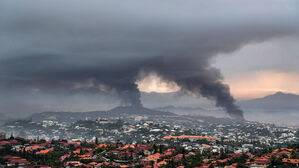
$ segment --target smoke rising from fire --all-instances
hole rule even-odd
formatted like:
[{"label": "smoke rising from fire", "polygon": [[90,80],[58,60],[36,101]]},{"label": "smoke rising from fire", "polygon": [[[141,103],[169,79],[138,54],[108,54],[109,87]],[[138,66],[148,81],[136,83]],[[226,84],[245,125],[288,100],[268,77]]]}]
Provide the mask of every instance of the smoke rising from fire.
[{"label": "smoke rising from fire", "polygon": [[98,92],[105,94],[116,94],[121,100],[122,104],[129,105],[141,106],[140,93],[135,82],[149,73],[157,73],[164,81],[175,82],[185,93],[192,93],[215,101],[216,105],[226,110],[229,115],[235,118],[243,118],[243,112],[234,104],[235,100],[231,95],[228,86],[222,83],[222,76],[219,70],[211,67],[211,61],[220,53],[230,53],[249,43],[261,42],[273,38],[298,34],[298,25],[296,9],[292,7],[293,3],[272,2],[250,1],[247,5],[236,0],[226,2],[222,5],[216,2],[192,1],[185,3],[178,1],[167,1],[163,2],[155,1],[148,2],[132,1],[87,1],[59,1],[43,2],[31,0],[24,2],[5,1],[1,2],[0,19],[0,44],[2,48],[0,52],[0,87],[4,94],[2,96],[10,97],[10,90],[19,90],[21,94],[24,90],[37,89],[41,92],[47,93]]}]

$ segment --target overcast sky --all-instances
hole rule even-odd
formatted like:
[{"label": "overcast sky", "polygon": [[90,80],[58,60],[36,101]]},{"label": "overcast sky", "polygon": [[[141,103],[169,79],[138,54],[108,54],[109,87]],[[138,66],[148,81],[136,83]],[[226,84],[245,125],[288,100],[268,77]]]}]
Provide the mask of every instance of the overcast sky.
[{"label": "overcast sky", "polygon": [[246,45],[239,50],[233,53],[220,55],[217,59],[215,65],[220,68],[225,77],[226,82],[230,84],[233,93],[236,97],[248,99],[249,98],[261,97],[278,91],[299,94],[299,65],[298,67],[299,59],[299,50],[298,46],[299,42],[298,36],[296,37],[277,38],[260,43]]},{"label": "overcast sky", "polygon": [[156,1],[141,1],[137,0],[117,1],[112,0],[106,1],[79,1],[53,0],[49,1],[31,0],[26,1],[2,0],[0,4],[0,85],[2,113],[15,112],[21,110],[13,104],[19,103],[22,110],[28,108],[28,112],[49,109],[75,109],[66,107],[75,101],[83,103],[75,106],[79,110],[98,108],[98,104],[105,104],[105,108],[109,108],[118,104],[130,105],[135,104],[141,104],[139,91],[145,91],[168,92],[182,90],[187,93],[194,93],[199,97],[205,97],[215,102],[217,106],[222,107],[228,111],[238,111],[234,104],[234,99],[230,94],[237,98],[248,98],[259,97],[277,91],[299,93],[299,50],[298,46],[299,38],[299,4],[297,0],[255,0],[241,1],[237,0],[221,1],[212,0],[206,1],[195,0],[185,1],[176,0]]}]

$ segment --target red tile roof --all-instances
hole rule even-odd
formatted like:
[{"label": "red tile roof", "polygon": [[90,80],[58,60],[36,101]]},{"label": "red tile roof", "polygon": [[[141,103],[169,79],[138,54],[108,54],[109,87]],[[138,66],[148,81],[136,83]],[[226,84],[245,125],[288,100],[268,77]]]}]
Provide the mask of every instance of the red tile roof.
[{"label": "red tile roof", "polygon": [[299,164],[299,159],[282,159],[282,162],[287,163],[295,164]]}]

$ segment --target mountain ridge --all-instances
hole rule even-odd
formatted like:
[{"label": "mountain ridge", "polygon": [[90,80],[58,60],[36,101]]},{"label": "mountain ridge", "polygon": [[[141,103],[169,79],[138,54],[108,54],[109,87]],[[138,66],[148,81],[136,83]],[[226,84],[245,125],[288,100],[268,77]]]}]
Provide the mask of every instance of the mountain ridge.
[{"label": "mountain ridge", "polygon": [[246,108],[253,108],[272,109],[281,109],[298,110],[299,108],[299,95],[294,94],[290,93],[280,92],[276,92],[276,93],[269,95],[265,96],[265,97],[248,100],[240,101],[239,104],[241,107]]},{"label": "mountain ridge", "polygon": [[110,110],[104,111],[99,111],[79,112],[46,112],[36,113],[31,115],[31,119],[34,121],[38,121],[42,120],[49,119],[60,121],[73,121],[80,120],[88,118],[95,119],[101,117],[120,117],[123,115],[142,115],[157,116],[161,116],[166,115],[175,116],[176,114],[169,112],[154,110],[142,107],[124,106],[119,106]]}]

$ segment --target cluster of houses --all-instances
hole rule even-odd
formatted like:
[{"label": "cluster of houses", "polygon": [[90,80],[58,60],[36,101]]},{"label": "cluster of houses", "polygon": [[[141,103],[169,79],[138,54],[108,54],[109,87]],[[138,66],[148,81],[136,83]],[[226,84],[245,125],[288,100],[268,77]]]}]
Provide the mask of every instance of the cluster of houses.
[{"label": "cluster of houses", "polygon": [[[19,121],[8,123],[3,127],[4,131],[8,132],[13,132],[19,136],[29,139],[38,139],[52,140],[65,139],[69,141],[85,141],[83,140],[94,141],[96,137],[103,142],[115,142],[119,140],[123,143],[144,143],[160,141],[165,135],[176,136],[180,136],[184,134],[193,135],[203,135],[207,137],[215,137],[225,143],[234,141],[240,144],[255,144],[255,146],[261,146],[265,145],[270,146],[280,145],[297,142],[299,141],[299,132],[297,127],[281,127],[269,124],[255,122],[233,123],[215,123],[205,122],[186,117],[162,117],[150,118],[132,115],[121,119],[114,118],[86,120],[81,120],[69,123],[50,119],[44,120],[40,122],[27,121]],[[135,119],[131,122],[125,122],[133,117]],[[192,141],[202,137],[193,138],[188,138]]]},{"label": "cluster of houses", "polygon": [[[225,157],[221,156],[221,152],[217,151],[213,151],[213,147],[207,144],[203,145],[196,150],[187,150],[181,147],[164,144],[129,144],[113,143],[83,142],[52,141],[32,140],[26,140],[22,138],[12,138],[0,140],[0,152],[1,160],[0,167],[13,166],[31,168],[45,168],[52,167],[51,158],[55,163],[57,158],[62,167],[89,167],[91,168],[108,166],[125,168],[128,167],[161,168],[172,166],[183,168],[186,162],[198,162],[197,168],[213,167],[236,167],[240,164],[250,167],[264,167],[270,165],[273,158],[280,158],[281,163],[299,167],[298,149],[286,148],[278,148],[258,156],[250,152],[242,153],[225,153]],[[204,139],[208,140],[212,143],[215,139],[214,137],[207,137],[188,135],[183,135],[179,136],[164,136],[164,141],[178,139],[189,139],[193,140],[200,139]],[[35,158],[46,158],[47,162],[40,161]],[[239,163],[240,158],[246,159],[243,162]],[[57,156],[50,156],[56,151]],[[46,166],[45,163],[51,163]],[[29,153],[31,157],[28,157]]]}]

